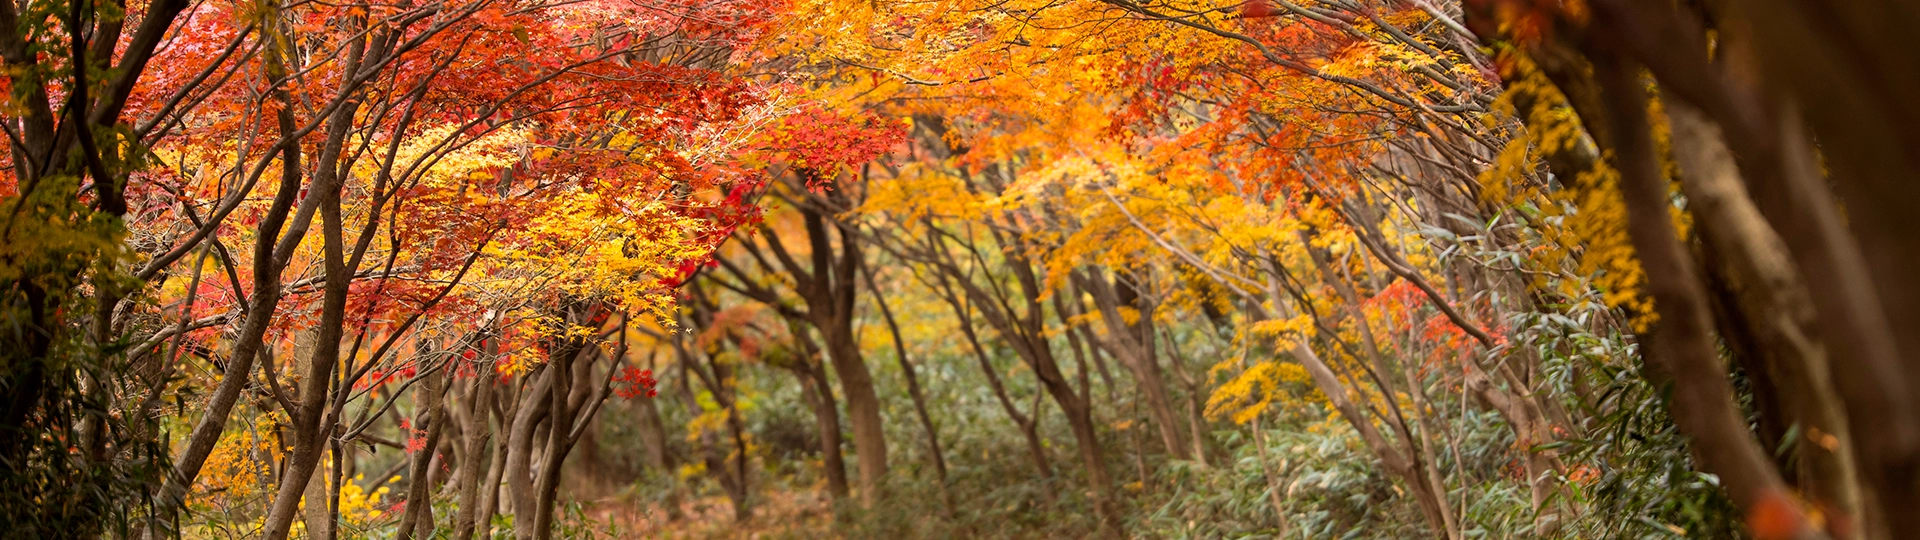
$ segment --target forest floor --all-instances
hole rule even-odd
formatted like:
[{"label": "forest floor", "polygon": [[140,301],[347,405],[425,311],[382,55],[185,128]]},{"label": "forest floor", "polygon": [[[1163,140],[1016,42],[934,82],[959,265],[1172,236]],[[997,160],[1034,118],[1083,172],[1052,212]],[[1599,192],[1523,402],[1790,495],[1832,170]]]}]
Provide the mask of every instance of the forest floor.
[{"label": "forest floor", "polygon": [[732,515],[732,508],[725,497],[717,495],[683,501],[679,519],[669,519],[659,505],[643,503],[630,496],[616,496],[583,503],[584,512],[596,533],[618,538],[731,539],[770,539],[831,538],[840,536],[833,531],[831,502],[814,492],[782,491],[763,493],[755,502],[753,520],[737,524]]}]

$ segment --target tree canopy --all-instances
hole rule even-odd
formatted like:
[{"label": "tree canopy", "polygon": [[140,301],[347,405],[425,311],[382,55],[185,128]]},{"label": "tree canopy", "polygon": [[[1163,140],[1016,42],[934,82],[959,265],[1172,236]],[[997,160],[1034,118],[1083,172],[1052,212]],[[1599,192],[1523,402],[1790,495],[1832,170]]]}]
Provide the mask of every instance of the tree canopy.
[{"label": "tree canopy", "polygon": [[0,438],[0,518],[7,538],[551,538],[788,535],[862,537],[1603,538],[1920,539],[1920,285],[1919,187],[1920,9],[1902,0],[855,0],[465,0],[386,3],[255,0],[0,0]]}]

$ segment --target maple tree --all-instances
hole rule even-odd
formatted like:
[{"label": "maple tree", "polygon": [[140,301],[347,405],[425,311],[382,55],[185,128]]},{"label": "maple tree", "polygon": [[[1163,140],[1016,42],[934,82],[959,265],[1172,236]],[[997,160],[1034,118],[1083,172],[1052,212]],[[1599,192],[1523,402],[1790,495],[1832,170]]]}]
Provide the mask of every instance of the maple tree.
[{"label": "maple tree", "polygon": [[1919,155],[1910,8],[1902,2],[1394,0],[781,0],[460,1],[425,4],[64,0],[0,5],[5,166],[0,168],[0,391],[0,517],[21,537],[517,537],[644,533],[751,534],[767,527],[846,536],[1706,537],[1891,539],[1920,529],[1920,440],[1915,228],[1903,226]]}]

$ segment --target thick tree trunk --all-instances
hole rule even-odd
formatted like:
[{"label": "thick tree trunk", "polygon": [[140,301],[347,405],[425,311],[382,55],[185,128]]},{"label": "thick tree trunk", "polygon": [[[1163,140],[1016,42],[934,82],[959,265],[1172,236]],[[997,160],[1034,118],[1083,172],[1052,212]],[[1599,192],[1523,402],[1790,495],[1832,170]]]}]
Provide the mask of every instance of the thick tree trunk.
[{"label": "thick tree trunk", "polygon": [[808,365],[796,369],[796,373],[802,384],[803,397],[814,413],[816,430],[820,440],[818,449],[822,457],[822,464],[827,481],[829,494],[836,501],[844,499],[851,493],[841,448],[843,442],[837,407],[831,387],[824,374],[823,366]]},{"label": "thick tree trunk", "polygon": [[1720,131],[1689,105],[1674,99],[1662,100],[1672,129],[1672,152],[1682,171],[1682,186],[1706,246],[1726,268],[1737,309],[1726,314],[1753,342],[1747,351],[1760,368],[1748,376],[1768,383],[1777,394],[1780,425],[1798,425],[1807,437],[1794,443],[1798,485],[1828,514],[1847,523],[1860,523],[1860,490],[1852,454],[1852,436],[1839,398],[1830,380],[1826,351],[1818,340],[1814,308],[1783,243],[1749,199],[1731,154],[1721,142]]},{"label": "thick tree trunk", "polygon": [[[1719,125],[1756,205],[1785,243],[1806,283],[1817,311],[1821,340],[1831,355],[1832,383],[1844,402],[1862,482],[1866,537],[1920,529],[1920,487],[1920,423],[1912,358],[1912,318],[1903,323],[1893,312],[1914,309],[1911,257],[1915,236],[1906,224],[1914,195],[1909,174],[1888,174],[1913,167],[1914,160],[1895,149],[1916,124],[1911,118],[1912,65],[1897,67],[1909,47],[1884,45],[1913,38],[1911,9],[1880,0],[1829,5],[1785,0],[1742,0],[1717,4],[1714,47],[1692,11],[1638,2],[1612,1],[1595,4],[1594,24],[1621,52],[1643,62],[1665,89],[1701,109]],[[1808,124],[1821,135],[1818,149],[1809,140]],[[1848,199],[1845,217],[1835,188]],[[1606,116],[1582,110],[1582,118]],[[1800,118],[1801,103],[1811,114]]]},{"label": "thick tree trunk", "polygon": [[860,498],[870,506],[879,494],[889,465],[880,404],[870,370],[865,364],[852,329],[854,305],[858,283],[857,269],[862,257],[859,246],[852,233],[842,229],[837,249],[822,209],[815,204],[805,204],[800,207],[810,247],[811,272],[804,271],[787,257],[775,238],[769,237],[770,246],[774,246],[791,273],[800,278],[796,288],[807,305],[806,317],[821,332],[828,358],[842,388],[852,429],[860,474]]},{"label": "thick tree trunk", "polygon": [[547,397],[551,402],[545,442],[542,446],[541,458],[534,481],[535,501],[534,537],[539,540],[546,540],[552,537],[554,514],[558,503],[557,494],[565,461],[572,448],[573,442],[571,436],[579,419],[575,418],[584,400],[583,395],[590,391],[591,359],[598,350],[582,343],[570,343],[569,346],[557,348],[559,352],[549,362],[554,365],[555,381]]},{"label": "thick tree trunk", "polygon": [[536,506],[537,496],[535,492],[533,459],[537,429],[549,414],[552,403],[550,395],[559,368],[549,365],[539,365],[528,375],[529,381],[520,393],[519,401],[508,436],[507,458],[504,468],[510,505],[514,515],[515,537],[520,540],[532,540],[536,534],[534,524],[539,510]]},{"label": "thick tree trunk", "polygon": [[[1806,112],[1805,123],[1818,134],[1818,161],[1806,164],[1813,173],[1808,189],[1822,189],[1818,171],[1823,164],[1846,206],[1845,223],[1859,242],[1861,256],[1891,333],[1906,379],[1890,389],[1911,403],[1920,384],[1920,298],[1920,285],[1912,278],[1920,272],[1920,234],[1912,224],[1913,209],[1920,206],[1920,188],[1912,180],[1920,174],[1920,107],[1912,98],[1920,89],[1920,64],[1911,52],[1920,41],[1913,29],[1920,21],[1920,9],[1904,0],[1867,0],[1839,3],[1816,3],[1775,0],[1743,0],[1729,3],[1753,33],[1752,45],[1774,96],[1796,96]],[[1920,519],[1912,509],[1920,504],[1920,465],[1910,433],[1898,444],[1890,444],[1877,475],[1897,484],[1883,490],[1890,527],[1896,532],[1914,530]],[[1799,133],[1800,118],[1782,118],[1780,129]],[[1798,147],[1794,152],[1807,153],[1804,141],[1783,140]],[[1919,426],[1882,426],[1909,432]],[[1752,135],[1767,137],[1775,133],[1761,132]]]},{"label": "thick tree trunk", "polygon": [[1710,312],[1698,275],[1676,233],[1669,210],[1668,182],[1661,173],[1646,115],[1647,101],[1636,68],[1602,50],[1596,59],[1596,74],[1605,91],[1623,197],[1629,216],[1628,232],[1648,279],[1648,287],[1660,316],[1647,342],[1646,361],[1660,377],[1654,383],[1673,387],[1669,408],[1679,430],[1688,436],[1700,469],[1718,475],[1734,502],[1747,512],[1772,514],[1767,517],[1791,523],[1794,538],[1818,537],[1792,500],[1774,467],[1747,429],[1746,421],[1734,402],[1733,389],[1722,366],[1711,331]]},{"label": "thick tree trunk", "polygon": [[880,411],[881,407],[870,371],[861,357],[857,340],[853,337],[850,315],[815,322],[822,331],[830,362],[840,382],[846,401],[848,419],[852,423],[854,443],[860,475],[861,498],[870,505],[876,496],[888,468],[886,445]]},{"label": "thick tree trunk", "polygon": [[[329,500],[326,482],[313,481],[308,483],[302,498],[301,519],[304,523],[308,538],[319,539],[332,537],[334,522],[328,505],[321,502]],[[298,333],[295,337],[293,353],[295,373],[308,373],[319,336],[317,329],[309,328]],[[277,377],[279,374],[265,373],[269,377]],[[318,474],[326,474],[323,466]]]}]

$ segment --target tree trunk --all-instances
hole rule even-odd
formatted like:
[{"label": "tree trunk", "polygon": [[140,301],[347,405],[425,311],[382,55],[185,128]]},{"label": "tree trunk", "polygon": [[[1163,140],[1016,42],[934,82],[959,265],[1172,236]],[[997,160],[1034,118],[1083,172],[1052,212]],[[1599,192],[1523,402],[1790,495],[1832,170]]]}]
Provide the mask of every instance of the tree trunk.
[{"label": "tree trunk", "polygon": [[1833,519],[1860,523],[1860,489],[1854,468],[1851,433],[1830,378],[1826,351],[1818,339],[1813,306],[1782,241],[1749,200],[1731,155],[1722,142],[1719,131],[1692,107],[1676,99],[1662,100],[1672,127],[1672,152],[1682,171],[1682,185],[1706,248],[1726,268],[1736,305],[1725,317],[1754,342],[1747,350],[1760,369],[1748,375],[1756,381],[1766,381],[1777,393],[1781,425],[1797,425],[1807,434],[1804,440],[1794,442],[1798,485]]},{"label": "tree trunk", "polygon": [[414,434],[408,433],[404,442],[412,452],[408,475],[407,505],[395,536],[396,540],[410,540],[418,529],[422,537],[432,538],[435,521],[432,514],[433,476],[431,467],[448,419],[444,404],[444,397],[448,384],[448,369],[436,369],[422,374],[426,379],[426,383],[416,390],[416,411],[412,429],[425,432],[423,444],[418,450],[412,450]]},{"label": "tree trunk", "polygon": [[[301,197],[302,173],[300,144],[286,144],[282,149],[280,181],[274,200],[259,222],[253,256],[252,296],[240,331],[234,341],[229,363],[219,385],[209,398],[203,414],[189,435],[183,449],[173,458],[173,468],[163,487],[147,533],[152,539],[161,536],[160,524],[170,521],[184,503],[188,492],[223,433],[230,413],[242,390],[251,379],[252,366],[263,347],[263,338],[271,323],[281,295],[280,281],[288,259],[305,237],[314,213],[310,209],[322,195],[322,190],[309,190]],[[283,140],[295,137],[297,132],[291,99],[285,89],[277,86],[271,95],[282,105],[276,114],[277,127]],[[267,76],[277,79],[285,77],[285,68],[278,54],[263,55]],[[302,210],[289,217],[297,197]],[[282,236],[282,225],[288,226]]]},{"label": "tree trunk", "polygon": [[458,507],[452,522],[452,540],[470,540],[473,536],[481,505],[482,476],[493,461],[487,452],[493,431],[489,422],[496,378],[493,367],[497,346],[492,345],[493,337],[487,337],[480,361],[474,364],[474,375],[462,397],[456,417],[464,423],[462,445],[464,454],[453,479]]},{"label": "tree trunk", "polygon": [[1179,349],[1179,344],[1173,335],[1171,329],[1167,329],[1165,337],[1166,349],[1169,353],[1173,373],[1187,392],[1186,404],[1187,420],[1192,448],[1192,455],[1197,466],[1203,469],[1210,466],[1207,459],[1207,443],[1209,439],[1206,434],[1208,427],[1204,416],[1203,391],[1203,382],[1192,376],[1184,366],[1187,361]]},{"label": "tree trunk", "polygon": [[[945,297],[956,314],[956,319],[964,337],[971,348],[996,399],[1021,432],[1026,441],[1029,455],[1041,477],[1052,478],[1053,474],[1048,456],[1040,439],[1036,425],[1040,412],[1036,406],[1031,415],[1021,412],[1011,397],[989,355],[981,344],[977,332],[973,326],[971,310],[958,298],[949,294]],[[1051,486],[1047,495],[1051,499]]]},{"label": "tree trunk", "polygon": [[845,397],[848,417],[852,424],[854,441],[860,473],[861,498],[871,505],[888,467],[883,427],[880,414],[881,407],[870,372],[861,357],[857,341],[851,333],[851,316],[827,321],[816,321],[816,326],[821,329],[830,361],[839,380]]},{"label": "tree trunk", "polygon": [[[1172,400],[1158,364],[1152,353],[1151,334],[1141,335],[1126,323],[1119,310],[1124,304],[1111,283],[1105,276],[1078,271],[1074,276],[1081,289],[1090,293],[1108,333],[1103,338],[1090,333],[1096,343],[1120,360],[1134,376],[1135,381],[1146,398],[1149,412],[1161,437],[1164,448],[1175,459],[1185,460],[1191,457],[1185,439],[1180,432],[1182,428],[1173,411]],[[1148,313],[1140,313],[1143,319],[1152,316]]]},{"label": "tree trunk", "polygon": [[875,501],[888,467],[887,451],[881,415],[881,407],[870,370],[864,363],[858,343],[852,331],[854,302],[858,285],[857,268],[862,256],[852,233],[842,230],[837,251],[822,210],[812,203],[800,206],[810,246],[811,273],[800,272],[796,263],[787,264],[796,276],[804,278],[797,288],[808,307],[806,315],[822,335],[828,357],[842,387],[852,428],[860,473],[860,497],[869,506]]},{"label": "tree trunk", "polygon": [[[557,353],[548,362],[554,366],[554,381],[547,397],[552,402],[548,416],[546,439],[534,480],[535,502],[534,537],[539,540],[547,540],[552,537],[554,514],[558,503],[557,494],[565,461],[573,446],[572,433],[581,420],[576,418],[586,394],[592,386],[590,380],[593,355],[598,353],[598,348],[575,340],[569,340],[568,346],[557,348]],[[520,517],[516,515],[516,524],[520,523]]]},{"label": "tree trunk", "polygon": [[1286,516],[1281,485],[1279,476],[1274,470],[1268,455],[1265,433],[1259,420],[1259,416],[1255,416],[1250,426],[1252,431],[1258,458],[1267,487],[1268,500],[1275,515],[1276,538],[1283,538],[1289,535],[1290,529],[1290,523]]},{"label": "tree trunk", "polygon": [[[498,432],[492,438],[490,463],[478,490],[479,506],[473,518],[476,536],[492,539],[492,522],[499,509],[503,478],[506,474],[506,468],[512,451],[511,440],[514,419],[518,417],[517,406],[519,401],[511,392],[511,387],[497,389],[510,392],[504,395],[496,394],[489,403],[482,403],[498,427]],[[508,403],[516,404],[509,409]]]},{"label": "tree trunk", "polygon": [[[1628,2],[1597,4],[1595,25],[1634,30],[1610,42],[1648,66],[1662,86],[1703,111],[1719,125],[1757,207],[1784,241],[1806,283],[1818,314],[1821,339],[1831,354],[1832,383],[1844,402],[1862,482],[1866,537],[1877,538],[1919,528],[1920,482],[1920,417],[1916,417],[1914,369],[1912,340],[1912,256],[1915,237],[1907,223],[1914,194],[1909,183],[1913,161],[1894,146],[1913,141],[1895,133],[1912,130],[1910,91],[1912,65],[1898,67],[1904,46],[1884,47],[1892,42],[1912,39],[1912,11],[1882,0],[1828,5],[1778,0],[1742,0],[1717,4],[1728,13],[1716,13],[1717,51],[1690,12]],[[1820,146],[1813,146],[1807,127],[1819,132]],[[1834,191],[1846,197],[1846,216]],[[1810,112],[1803,120],[1800,103]]]},{"label": "tree trunk", "polygon": [[816,359],[819,355],[818,346],[801,324],[790,324],[789,329],[801,347],[802,356],[795,359],[795,365],[791,368],[802,381],[803,396],[813,410],[820,439],[820,448],[830,495],[837,501],[846,498],[850,492],[842,451],[843,440],[836,402],[831,385],[826,376],[825,369]]},{"label": "tree trunk", "polygon": [[1461,535],[1450,506],[1446,503],[1444,487],[1433,485],[1424,465],[1414,463],[1417,458],[1403,454],[1392,446],[1348,395],[1349,390],[1310,347],[1296,343],[1290,352],[1308,372],[1316,385],[1340,414],[1358,433],[1379,458],[1386,469],[1404,482],[1410,488],[1430,526],[1438,529],[1435,536],[1448,540],[1459,540]]},{"label": "tree trunk", "polygon": [[326,439],[334,430],[329,391],[340,354],[347,297],[352,276],[347,264],[341,209],[342,180],[330,168],[344,138],[351,112],[345,112],[346,118],[336,116],[329,128],[327,144],[322,150],[318,163],[323,164],[311,190],[322,194],[318,204],[322,218],[323,257],[326,273],[318,331],[318,342],[308,371],[303,376],[297,411],[291,413],[295,444],[263,528],[263,536],[269,540],[285,540],[298,513],[298,505],[326,446]]},{"label": "tree trunk", "polygon": [[[744,474],[736,475],[734,468],[728,466],[728,453],[716,439],[715,431],[702,427],[695,440],[700,444],[707,470],[716,477],[732,504],[736,524],[743,524],[751,520],[752,512]],[[699,361],[681,343],[675,342],[682,359],[680,394],[684,404],[696,414],[704,414],[704,410],[695,396],[691,387],[690,372],[700,368],[694,363]],[[711,377],[704,373],[698,373],[702,383],[707,385],[714,400],[724,409],[728,409],[728,425],[730,432],[735,426],[735,418],[730,410],[732,402],[720,381],[724,380],[718,375]],[[739,457],[743,462],[746,457],[743,451]],[[737,471],[744,473],[744,462]]]},{"label": "tree trunk", "polygon": [[[321,502],[330,500],[326,482],[309,482],[302,497],[301,518],[304,523],[308,539],[331,538],[334,521],[327,505]],[[311,328],[296,333],[293,352],[295,373],[306,373],[310,371],[310,366],[319,335],[315,329]],[[266,373],[266,377],[278,377],[276,373]],[[324,467],[318,473],[325,474]]]},{"label": "tree trunk", "polygon": [[[668,521],[677,521],[683,516],[679,507],[681,486],[672,456],[669,452],[666,429],[659,412],[659,408],[652,398],[631,400],[636,408],[642,445],[645,452],[647,465],[654,469],[655,473],[669,481],[669,492],[665,504]],[[649,368],[656,373],[661,373],[650,355]],[[844,485],[844,468],[842,468],[842,482]]]},{"label": "tree trunk", "polygon": [[1604,51],[1595,57],[1597,77],[1603,85],[1617,159],[1621,189],[1629,217],[1628,232],[1648,279],[1648,288],[1661,317],[1648,338],[1645,358],[1659,378],[1654,384],[1673,387],[1669,408],[1677,426],[1688,437],[1701,469],[1719,476],[1734,502],[1747,512],[1765,512],[1791,524],[1794,539],[1818,537],[1794,503],[1766,455],[1749,432],[1715,348],[1704,291],[1685,248],[1676,235],[1669,210],[1668,184],[1661,172],[1646,116],[1647,101],[1635,67]]},{"label": "tree trunk", "polygon": [[520,540],[532,540],[536,534],[534,528],[537,512],[532,457],[538,424],[548,416],[552,402],[550,396],[558,368],[543,363],[527,376],[529,381],[520,393],[517,407],[508,437],[507,459],[504,468],[511,507],[514,515],[515,537]]},{"label": "tree trunk", "polygon": [[[939,482],[945,487],[948,481],[948,473],[942,448],[939,440],[938,431],[929,413],[914,365],[910,360],[898,325],[884,297],[880,292],[871,270],[863,261],[862,266],[866,271],[868,289],[884,320],[895,348],[896,356],[906,382],[909,395],[914,405],[917,417],[926,436],[930,457],[933,462]],[[947,505],[951,511],[951,500],[947,500]]]}]

